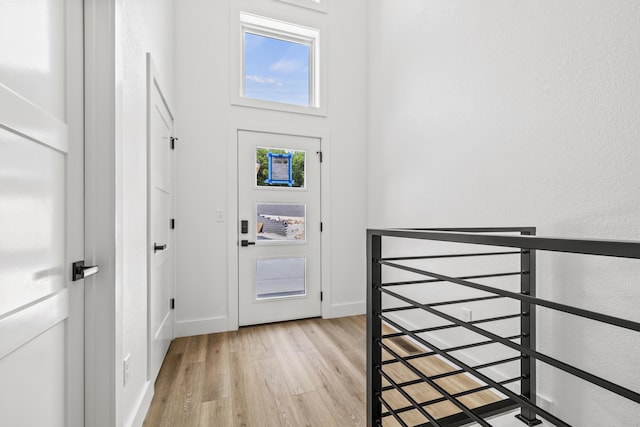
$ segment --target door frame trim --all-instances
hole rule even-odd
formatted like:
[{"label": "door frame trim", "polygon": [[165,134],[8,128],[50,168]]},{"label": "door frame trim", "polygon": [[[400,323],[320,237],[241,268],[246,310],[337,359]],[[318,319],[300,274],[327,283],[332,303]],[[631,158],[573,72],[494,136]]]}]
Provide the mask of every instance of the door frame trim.
[{"label": "door frame trim", "polygon": [[[85,81],[84,28],[84,0],[65,0],[65,24],[66,30],[65,53],[67,70],[65,74],[66,88],[66,118],[69,134],[69,151],[67,167],[67,183],[66,246],[67,264],[65,269],[67,280],[71,279],[72,262],[85,259],[85,194],[85,164],[84,160],[85,140],[85,112],[84,85]],[[69,318],[67,324],[67,356],[66,360],[67,378],[67,415],[66,424],[70,426],[81,426],[85,424],[85,327],[85,284],[83,280],[68,283],[69,297]]]},{"label": "door frame trim", "polygon": [[245,121],[229,122],[228,131],[227,160],[228,170],[228,198],[227,202],[228,210],[227,220],[228,224],[227,234],[228,250],[227,279],[228,299],[227,330],[231,331],[239,329],[239,300],[238,213],[238,135],[239,131],[248,131],[280,134],[320,139],[321,149],[323,153],[323,160],[320,171],[321,188],[320,201],[321,210],[320,215],[325,230],[321,233],[321,274],[320,289],[323,294],[321,305],[322,318],[327,315],[331,299],[331,272],[329,251],[331,238],[330,217],[330,189],[331,175],[330,168],[331,136],[329,130]]},{"label": "door frame trim", "polygon": [[85,280],[85,425],[97,427],[120,426],[123,420],[122,407],[122,365],[120,356],[122,352],[122,266],[122,251],[117,249],[122,246],[121,175],[118,169],[122,140],[122,50],[118,24],[121,20],[122,0],[84,0],[85,122],[85,262],[100,265],[100,273]]},{"label": "door frame trim", "polygon": [[[152,213],[151,198],[152,167],[151,156],[152,152],[151,147],[152,142],[151,137],[152,97],[152,91],[155,86],[172,122],[172,137],[175,136],[175,116],[172,108],[166,97],[151,52],[146,52],[147,92],[146,107],[147,121],[146,125],[147,139],[146,143],[147,159],[146,189],[147,193],[147,222],[146,233],[147,251],[146,262],[147,282],[146,286],[147,294],[147,366],[146,380],[151,383],[155,382],[157,374],[152,375],[152,343],[154,334],[151,323],[151,286],[152,242],[151,217]],[[174,230],[169,230],[171,238],[166,243],[172,245],[170,262],[172,266],[171,271],[171,298],[175,298],[176,289],[175,266],[175,237]],[[175,160],[174,151],[171,149],[171,154],[174,158],[170,165],[173,170],[172,177],[171,209],[175,212]],[[171,319],[172,341],[175,337],[175,311]]]}]

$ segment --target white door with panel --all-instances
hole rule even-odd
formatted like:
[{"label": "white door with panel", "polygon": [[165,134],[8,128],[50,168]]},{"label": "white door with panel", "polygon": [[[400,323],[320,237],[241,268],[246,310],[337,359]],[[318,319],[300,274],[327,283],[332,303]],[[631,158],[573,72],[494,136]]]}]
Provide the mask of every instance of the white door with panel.
[{"label": "white door with panel", "polygon": [[72,281],[71,263],[84,258],[83,169],[83,109],[82,0],[21,0],[0,2],[0,138],[0,425],[15,427],[47,426],[52,427],[84,425],[84,280]]},{"label": "white door with panel", "polygon": [[321,253],[320,178],[321,142],[320,138],[251,131],[238,131],[238,206],[239,294],[239,322],[240,326],[320,316],[321,312]]},{"label": "white door with panel", "polygon": [[149,277],[148,281],[149,353],[149,381],[155,381],[174,334],[174,322],[172,306],[172,300],[174,296],[174,261],[173,212],[174,166],[173,155],[175,144],[173,136],[173,127],[174,119],[165,99],[150,55],[147,55],[148,73],[148,188],[148,223]]}]

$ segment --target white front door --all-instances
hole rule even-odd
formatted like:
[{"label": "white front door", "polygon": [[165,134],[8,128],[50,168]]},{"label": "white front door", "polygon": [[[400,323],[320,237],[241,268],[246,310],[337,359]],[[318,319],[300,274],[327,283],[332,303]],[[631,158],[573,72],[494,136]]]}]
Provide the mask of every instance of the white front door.
[{"label": "white front door", "polygon": [[247,325],[319,316],[321,312],[321,273],[320,160],[321,143],[320,138],[249,131],[238,131],[238,181],[239,325]]},{"label": "white front door", "polygon": [[83,259],[84,245],[83,187],[82,66],[82,0],[22,0],[0,2],[0,425],[16,427],[44,426],[53,427],[84,425],[84,355],[83,351],[84,299],[83,280],[71,282],[71,263]]},{"label": "white front door", "polygon": [[149,197],[148,208],[149,219],[148,224],[149,277],[148,296],[149,338],[149,381],[155,381],[165,355],[174,336],[174,326],[172,304],[174,293],[174,276],[173,259],[174,249],[173,226],[173,164],[173,125],[174,119],[166,102],[149,53],[147,57],[148,69],[148,156]]}]

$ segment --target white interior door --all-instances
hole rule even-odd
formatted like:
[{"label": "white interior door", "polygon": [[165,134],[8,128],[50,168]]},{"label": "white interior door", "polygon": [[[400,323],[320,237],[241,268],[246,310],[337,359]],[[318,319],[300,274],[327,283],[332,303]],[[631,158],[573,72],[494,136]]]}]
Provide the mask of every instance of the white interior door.
[{"label": "white interior door", "polygon": [[239,325],[247,325],[319,316],[321,312],[321,252],[320,235],[321,229],[320,206],[320,139],[308,137],[249,131],[238,131],[238,183]]},{"label": "white interior door", "polygon": [[174,334],[174,319],[171,301],[174,296],[174,267],[173,210],[174,167],[173,156],[173,117],[164,97],[150,55],[147,55],[148,69],[148,131],[148,167],[149,185],[148,189],[149,239],[149,269],[148,304],[149,326],[149,380],[154,381],[159,371]]},{"label": "white interior door", "polygon": [[82,1],[23,0],[0,2],[0,134],[0,426],[82,426],[84,422],[84,360],[83,347],[84,303],[83,280],[71,283],[71,262],[83,259],[84,222],[83,211],[82,46]]}]

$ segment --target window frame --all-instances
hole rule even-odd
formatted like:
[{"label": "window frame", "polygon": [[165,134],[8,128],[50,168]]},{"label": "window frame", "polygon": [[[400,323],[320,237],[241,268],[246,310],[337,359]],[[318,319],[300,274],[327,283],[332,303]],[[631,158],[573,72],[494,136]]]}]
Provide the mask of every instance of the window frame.
[{"label": "window frame", "polygon": [[279,1],[310,9],[321,12],[326,13],[328,8],[327,5],[328,0],[277,0]]},{"label": "window frame", "polygon": [[[238,11],[238,18],[237,37],[232,38],[237,41],[237,45],[232,46],[232,53],[238,56],[233,62],[238,66],[232,68],[231,103],[233,105],[305,114],[326,116],[326,94],[324,82],[326,74],[323,69],[321,54],[321,34],[322,30],[253,14],[248,12]],[[303,44],[309,47],[309,106],[252,98],[245,96],[245,33],[250,33],[259,36],[273,38],[289,42]]]}]

